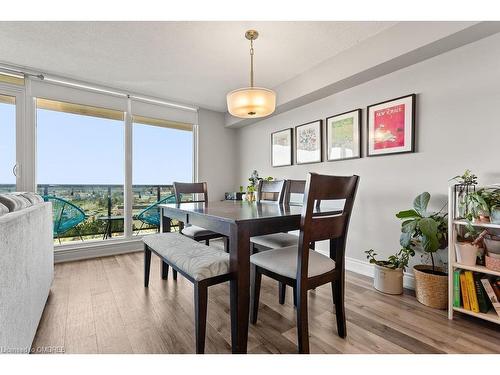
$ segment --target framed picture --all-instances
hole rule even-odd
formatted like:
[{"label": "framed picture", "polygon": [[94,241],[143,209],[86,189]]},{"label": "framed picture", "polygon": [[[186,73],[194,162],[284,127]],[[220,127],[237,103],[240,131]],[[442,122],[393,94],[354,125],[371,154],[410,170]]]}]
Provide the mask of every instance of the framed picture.
[{"label": "framed picture", "polygon": [[273,167],[288,166],[292,165],[293,161],[292,151],[293,135],[292,137],[293,129],[289,128],[279,131],[275,132],[271,134],[271,161]]},{"label": "framed picture", "polygon": [[414,94],[372,105],[367,107],[367,156],[373,156],[414,152],[415,148],[415,117],[416,95]]},{"label": "framed picture", "polygon": [[343,113],[326,118],[327,156],[327,161],[333,161],[360,158],[361,156],[361,109],[357,109],[352,111]]},{"label": "framed picture", "polygon": [[300,125],[295,127],[296,164],[304,164],[320,162],[322,161],[322,120],[317,120],[315,121]]}]

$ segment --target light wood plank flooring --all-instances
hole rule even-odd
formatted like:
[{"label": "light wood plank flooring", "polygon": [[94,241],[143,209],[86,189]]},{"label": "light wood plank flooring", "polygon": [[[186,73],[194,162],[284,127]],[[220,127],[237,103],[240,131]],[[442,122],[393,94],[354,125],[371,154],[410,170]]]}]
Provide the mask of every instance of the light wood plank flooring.
[{"label": "light wood plank flooring", "polygon": [[[194,353],[193,285],[180,276],[175,283],[170,276],[165,282],[160,277],[160,261],[153,255],[152,271],[149,290],[143,287],[143,253],[127,254],[82,261],[57,264],[55,268],[55,279],[33,346],[63,346],[66,353]],[[330,286],[326,285],[310,292],[309,305],[310,343],[312,353],[500,353],[500,331],[498,326],[463,316],[449,322],[444,312],[428,308],[418,303],[409,292],[402,296],[383,295],[372,288],[370,278],[347,272],[346,294],[347,338],[343,340],[337,336]],[[277,283],[263,276],[258,324],[250,326],[248,346],[249,353],[296,353],[295,313],[289,288],[285,305],[278,305]],[[209,297],[206,353],[230,353],[229,287],[227,283],[209,288]]]}]

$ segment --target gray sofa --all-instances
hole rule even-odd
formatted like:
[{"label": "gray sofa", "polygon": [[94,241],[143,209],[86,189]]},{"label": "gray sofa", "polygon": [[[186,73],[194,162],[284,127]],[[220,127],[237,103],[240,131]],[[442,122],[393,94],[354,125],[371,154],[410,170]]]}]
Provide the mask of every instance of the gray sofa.
[{"label": "gray sofa", "polygon": [[43,202],[40,197],[34,195],[25,197],[19,196],[14,199],[8,195],[0,195],[0,353],[9,353],[28,352],[31,347],[50,289],[53,278],[54,260],[54,254],[52,232],[52,208],[50,203]]}]

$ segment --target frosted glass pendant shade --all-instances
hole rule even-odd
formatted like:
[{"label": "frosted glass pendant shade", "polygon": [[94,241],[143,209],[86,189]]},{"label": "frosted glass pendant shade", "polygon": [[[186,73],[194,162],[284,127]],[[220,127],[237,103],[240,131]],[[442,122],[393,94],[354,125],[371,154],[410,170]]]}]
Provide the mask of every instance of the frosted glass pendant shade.
[{"label": "frosted glass pendant shade", "polygon": [[266,88],[254,87],[247,87],[234,90],[227,94],[227,105],[229,113],[235,117],[244,118],[257,118],[267,116],[271,114],[275,111],[276,101],[276,95],[274,91]]}]

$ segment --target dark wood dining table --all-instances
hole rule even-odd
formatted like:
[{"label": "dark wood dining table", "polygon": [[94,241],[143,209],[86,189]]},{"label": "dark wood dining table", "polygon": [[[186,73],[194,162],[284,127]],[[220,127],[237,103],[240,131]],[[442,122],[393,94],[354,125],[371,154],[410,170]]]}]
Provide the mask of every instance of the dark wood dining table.
[{"label": "dark wood dining table", "polygon": [[161,204],[161,231],[166,232],[170,231],[171,220],[175,219],[187,224],[196,225],[229,237],[230,267],[231,276],[230,285],[231,331],[232,353],[247,353],[247,346],[249,319],[250,265],[251,248],[250,243],[250,237],[299,229],[302,207],[297,205],[283,205],[275,203],[259,203],[244,201],[214,201],[207,204],[201,203]]}]

